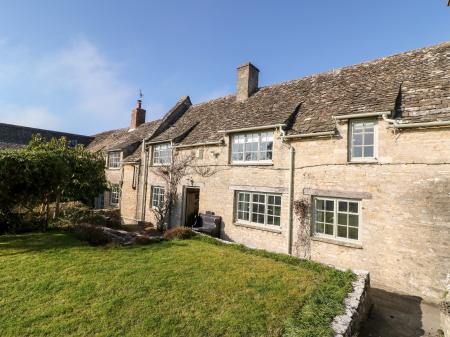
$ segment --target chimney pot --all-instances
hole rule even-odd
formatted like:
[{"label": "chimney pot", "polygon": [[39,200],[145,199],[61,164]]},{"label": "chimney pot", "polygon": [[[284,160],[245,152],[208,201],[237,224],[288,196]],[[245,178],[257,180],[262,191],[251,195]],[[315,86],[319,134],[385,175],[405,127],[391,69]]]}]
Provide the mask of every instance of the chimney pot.
[{"label": "chimney pot", "polygon": [[251,63],[247,63],[242,65],[237,68],[237,88],[236,97],[237,101],[244,101],[247,99],[258,90],[258,85],[259,69]]}]

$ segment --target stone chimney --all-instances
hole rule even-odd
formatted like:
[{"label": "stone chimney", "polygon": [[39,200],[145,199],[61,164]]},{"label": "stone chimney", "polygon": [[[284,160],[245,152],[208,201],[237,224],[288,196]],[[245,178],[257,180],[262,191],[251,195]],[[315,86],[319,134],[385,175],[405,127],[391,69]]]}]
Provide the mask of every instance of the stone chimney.
[{"label": "stone chimney", "polygon": [[142,100],[138,99],[137,102],[136,108],[133,109],[131,113],[131,123],[130,128],[131,130],[135,129],[145,122],[146,114],[146,110],[142,108]]},{"label": "stone chimney", "polygon": [[259,69],[254,66],[252,63],[247,63],[242,65],[237,68],[237,86],[236,99],[241,102],[246,100],[248,98],[258,90],[258,85]]}]

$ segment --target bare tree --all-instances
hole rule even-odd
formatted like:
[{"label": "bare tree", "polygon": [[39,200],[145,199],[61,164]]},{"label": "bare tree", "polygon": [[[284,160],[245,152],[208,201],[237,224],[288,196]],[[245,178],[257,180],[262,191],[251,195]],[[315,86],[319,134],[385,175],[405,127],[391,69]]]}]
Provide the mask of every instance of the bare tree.
[{"label": "bare tree", "polygon": [[294,201],[294,212],[297,217],[299,224],[297,235],[296,247],[297,255],[303,258],[307,259],[311,259],[311,236],[310,225],[308,216],[310,205],[309,201],[306,199],[303,199]]},{"label": "bare tree", "polygon": [[175,150],[173,150],[171,163],[165,165],[159,166],[154,169],[154,173],[164,180],[165,188],[164,199],[162,203],[158,203],[152,210],[157,220],[157,228],[160,230],[165,230],[167,226],[167,222],[170,216],[172,210],[175,205],[178,198],[178,186],[183,178],[188,174],[188,170],[195,158],[195,154],[192,152],[189,154],[182,155]]}]

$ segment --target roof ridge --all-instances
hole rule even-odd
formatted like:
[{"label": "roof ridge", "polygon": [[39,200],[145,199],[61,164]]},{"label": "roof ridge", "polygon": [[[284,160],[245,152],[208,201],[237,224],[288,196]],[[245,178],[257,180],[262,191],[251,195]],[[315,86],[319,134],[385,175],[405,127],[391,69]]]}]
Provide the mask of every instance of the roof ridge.
[{"label": "roof ridge", "polygon": [[[364,66],[371,64],[375,64],[386,60],[410,54],[415,53],[421,52],[425,50],[432,50],[446,45],[450,45],[450,41],[446,41],[440,43],[418,48],[396,53],[385,56],[378,58],[361,62],[324,71],[300,77],[293,79],[271,84],[265,86],[259,87],[257,92],[255,94],[259,91],[285,85],[287,85],[316,77],[340,72],[344,70],[356,68]],[[219,97],[205,101],[193,104],[191,107],[195,107],[214,102],[220,100],[224,100],[237,95],[233,94],[230,94],[223,96]]]},{"label": "roof ridge", "polygon": [[236,96],[235,94],[229,94],[227,95],[215,98],[205,101],[193,104],[192,105],[191,107],[195,107],[203,105],[220,100],[223,100]]},{"label": "roof ridge", "polygon": [[351,69],[378,63],[389,59],[393,59],[401,56],[405,56],[411,54],[422,52],[426,50],[431,50],[436,49],[442,47],[446,45],[450,45],[450,41],[446,41],[441,43],[419,48],[414,49],[393,54],[374,59],[336,68],[304,76],[294,79],[276,83],[270,84],[266,86],[260,87],[259,90],[263,89],[267,89],[279,86],[290,84],[304,80],[313,78],[334,73],[338,73],[344,70]]},{"label": "roof ridge", "polygon": [[67,132],[54,130],[39,128],[26,126],[14,124],[4,123],[0,123],[0,126],[9,126],[27,129],[32,130],[42,131],[49,132],[57,133],[67,135],[79,136],[84,137],[93,137],[91,136],[74,133]]}]

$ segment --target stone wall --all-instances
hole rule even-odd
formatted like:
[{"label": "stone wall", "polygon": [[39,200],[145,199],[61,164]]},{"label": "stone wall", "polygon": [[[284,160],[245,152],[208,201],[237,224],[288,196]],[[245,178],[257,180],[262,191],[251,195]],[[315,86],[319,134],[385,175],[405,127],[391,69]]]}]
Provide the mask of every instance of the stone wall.
[{"label": "stone wall", "polygon": [[[261,192],[267,189],[276,189],[282,196],[282,206],[288,204],[288,191],[287,187],[288,173],[287,167],[288,163],[288,146],[281,143],[280,136],[277,131],[275,144],[273,165],[256,166],[246,165],[229,165],[228,137],[226,137],[224,146],[210,146],[203,149],[202,159],[196,158],[194,164],[200,167],[208,167],[215,173],[210,176],[202,176],[201,172],[190,170],[188,175],[183,180],[178,192],[179,198],[171,219],[172,225],[184,225],[183,217],[184,189],[188,186],[195,186],[200,188],[200,212],[212,211],[222,217],[222,237],[228,240],[243,243],[249,246],[283,253],[287,253],[287,245],[288,207],[282,207],[281,225],[279,231],[265,231],[258,229],[246,227],[237,224],[234,220],[234,196],[236,190],[247,190],[252,187]],[[150,207],[151,197],[151,186],[160,186],[164,183],[153,171],[157,168],[149,166],[148,179],[146,214],[146,221],[155,221]],[[180,151],[180,155],[188,155],[193,151],[198,154],[198,149],[185,149]]]},{"label": "stone wall", "polygon": [[[445,271],[450,270],[450,156],[450,129],[431,129],[394,132],[380,119],[378,123],[379,129],[379,152],[378,161],[374,163],[349,163],[347,159],[347,123],[338,124],[339,136],[331,138],[316,138],[292,141],[295,152],[294,199],[305,199],[311,201],[313,195],[334,194],[361,199],[362,211],[362,222],[360,228],[360,240],[349,245],[335,240],[312,240],[311,245],[311,256],[313,260],[345,268],[370,270],[373,285],[421,297],[428,301],[437,302],[441,297],[445,279]],[[183,225],[183,199],[185,186],[197,186],[200,190],[200,212],[211,211],[223,217],[222,238],[250,246],[277,252],[288,253],[289,211],[289,145],[281,142],[280,135],[277,131],[274,138],[273,165],[229,165],[229,138],[225,137],[225,145],[203,147],[203,156],[195,161],[196,166],[210,168],[211,176],[192,170],[183,180],[179,190],[179,198],[171,220],[172,225]],[[278,230],[269,230],[259,227],[243,226],[234,220],[235,191],[250,189],[261,191],[276,191],[282,195],[281,225]],[[150,207],[152,185],[163,185],[162,181],[154,173],[154,168],[149,165],[146,195],[145,221],[154,221]],[[296,242],[298,223],[294,220],[294,249]],[[179,151],[185,153],[199,150],[195,148]]]},{"label": "stone wall", "polygon": [[[398,291],[422,297],[426,300],[437,302],[441,296],[446,276],[446,271],[450,270],[450,166],[450,129],[417,130],[396,134],[386,128],[383,122],[379,120],[379,158],[377,163],[369,164],[359,164],[347,163],[347,137],[328,139],[312,139],[294,143],[296,151],[295,199],[305,198],[311,201],[311,195],[305,195],[305,190],[321,189],[319,196],[338,192],[353,193],[356,200],[362,197],[362,223],[360,227],[360,240],[354,245],[346,245],[336,241],[312,241],[311,246],[312,259],[344,268],[369,270],[374,285],[388,287]],[[347,124],[341,124],[338,129],[341,135],[347,135]]]},{"label": "stone wall", "polygon": [[357,276],[357,280],[352,283],[353,290],[347,297],[344,302],[345,306],[345,310],[344,314],[335,317],[332,323],[332,327],[335,333],[334,337],[348,337],[357,336],[360,330],[361,325],[368,317],[372,303],[370,297],[370,277],[368,272],[356,270],[354,271]]},{"label": "stone wall", "polygon": [[135,167],[138,168],[138,166],[132,165],[124,165],[123,168],[122,193],[121,199],[120,201],[121,213],[124,223],[128,224],[132,224],[137,223],[138,219],[137,217],[138,195],[138,184],[133,188],[133,179]]}]

